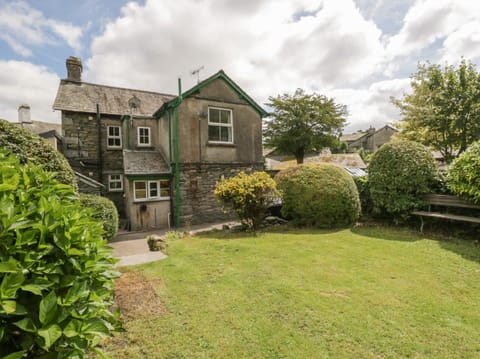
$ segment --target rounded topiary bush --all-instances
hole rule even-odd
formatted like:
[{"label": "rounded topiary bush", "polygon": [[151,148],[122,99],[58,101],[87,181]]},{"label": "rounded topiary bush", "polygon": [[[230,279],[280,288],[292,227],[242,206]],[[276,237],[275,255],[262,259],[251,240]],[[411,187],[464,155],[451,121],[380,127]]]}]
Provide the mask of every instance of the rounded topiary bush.
[{"label": "rounded topiary bush", "polygon": [[55,178],[60,182],[71,186],[77,189],[77,183],[75,175],[68,162],[60,152],[54,149],[49,142],[29,130],[4,120],[0,120],[0,148],[17,156],[21,163],[30,162],[34,164],[41,165],[47,171],[56,173]]},{"label": "rounded topiary bush", "polygon": [[0,343],[0,358],[84,358],[88,350],[93,348],[118,325],[118,321],[109,309],[113,303],[113,280],[119,275],[113,268],[115,261],[103,237],[101,224],[91,217],[91,211],[82,206],[75,191],[70,187],[55,180],[53,174],[31,164],[21,165],[18,159],[0,152]]},{"label": "rounded topiary bush", "polygon": [[115,237],[118,231],[118,227],[119,217],[117,209],[114,203],[110,199],[96,195],[88,194],[80,194],[80,201],[84,206],[93,210],[92,216],[98,220],[103,224],[103,228],[105,232],[105,237],[109,240]]},{"label": "rounded topiary bush", "polygon": [[461,154],[458,158],[454,160],[449,169],[447,175],[447,185],[450,191],[458,196],[471,200],[477,203],[480,203],[480,141],[477,141],[469,147],[469,149]]},{"label": "rounded topiary bush", "polygon": [[430,150],[422,144],[410,141],[399,141],[385,144],[374,154],[368,169],[368,179],[374,214],[391,218],[396,222],[406,219],[410,212],[422,204],[422,195],[431,192],[437,184],[438,177],[436,164]]},{"label": "rounded topiary bush", "polygon": [[357,188],[351,176],[343,168],[330,164],[320,164],[316,165],[302,165],[281,171],[275,178],[282,193],[282,215],[292,219],[296,224],[326,228],[348,226],[354,224],[360,214],[360,202]]}]

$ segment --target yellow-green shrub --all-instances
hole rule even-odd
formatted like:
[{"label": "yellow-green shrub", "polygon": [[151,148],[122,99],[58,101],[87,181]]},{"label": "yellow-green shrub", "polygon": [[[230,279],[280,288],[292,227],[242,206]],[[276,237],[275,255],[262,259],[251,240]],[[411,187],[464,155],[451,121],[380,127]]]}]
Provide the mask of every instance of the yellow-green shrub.
[{"label": "yellow-green shrub", "polygon": [[223,179],[217,182],[214,192],[216,197],[224,206],[225,210],[233,209],[243,223],[256,230],[262,221],[268,208],[278,196],[275,182],[266,172],[257,172],[250,174],[240,172],[237,176],[227,179]]}]

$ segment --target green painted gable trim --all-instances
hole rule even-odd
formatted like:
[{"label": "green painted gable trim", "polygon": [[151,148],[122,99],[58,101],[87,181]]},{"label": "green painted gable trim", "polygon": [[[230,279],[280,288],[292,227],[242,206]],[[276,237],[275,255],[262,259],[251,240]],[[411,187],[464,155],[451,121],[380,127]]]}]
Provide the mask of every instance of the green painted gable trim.
[{"label": "green painted gable trim", "polygon": [[[262,117],[267,116],[267,112],[259,105],[238,86],[232,79],[227,76],[223,70],[220,71],[183,93],[182,96],[184,98],[188,97],[194,94],[204,87],[208,85],[214,81],[218,79],[222,79],[244,100],[251,106],[253,107],[258,114]],[[154,113],[154,117],[159,118],[163,116],[167,111],[167,110],[175,107],[179,105],[178,97],[166,103],[158,110]]]}]

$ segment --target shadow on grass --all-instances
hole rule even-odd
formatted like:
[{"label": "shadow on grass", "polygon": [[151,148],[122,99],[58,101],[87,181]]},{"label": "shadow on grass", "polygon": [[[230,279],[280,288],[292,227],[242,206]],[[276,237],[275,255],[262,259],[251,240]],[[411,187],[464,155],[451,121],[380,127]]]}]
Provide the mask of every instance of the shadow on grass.
[{"label": "shadow on grass", "polygon": [[352,233],[372,238],[406,242],[413,242],[426,239],[436,241],[441,248],[455,253],[468,260],[480,263],[480,240],[478,235],[476,236],[471,231],[459,232],[455,226],[452,228],[444,225],[436,226],[427,226],[422,234],[415,226],[395,226],[383,224],[370,224],[365,226],[360,226],[352,228]]},{"label": "shadow on grass", "polygon": [[225,240],[232,240],[250,238],[260,238],[267,234],[287,234],[293,236],[297,235],[316,234],[333,234],[344,230],[348,228],[325,229],[311,228],[303,228],[293,227],[289,225],[282,225],[280,226],[273,226],[261,229],[255,233],[251,231],[233,231],[216,229],[209,231],[197,233],[195,236],[201,238],[207,238]]}]

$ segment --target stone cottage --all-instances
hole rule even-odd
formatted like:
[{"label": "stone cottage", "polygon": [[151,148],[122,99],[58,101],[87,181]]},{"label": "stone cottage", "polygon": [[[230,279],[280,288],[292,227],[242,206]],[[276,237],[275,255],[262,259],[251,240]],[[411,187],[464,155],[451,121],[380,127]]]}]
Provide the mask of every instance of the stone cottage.
[{"label": "stone cottage", "polygon": [[101,85],[83,82],[81,78],[82,66],[80,59],[71,56],[67,61],[67,77],[60,82],[53,109],[61,111],[63,140],[61,149],[74,170],[105,185],[105,195],[114,201],[121,216],[132,230],[178,226],[220,220],[225,218],[213,195],[214,184],[223,176],[228,177],[242,171],[262,170],[262,119],[267,113],[221,70],[182,94],[179,80],[179,94],[175,95]]},{"label": "stone cottage", "polygon": [[343,135],[339,140],[346,142],[348,146],[349,152],[354,152],[363,149],[369,151],[373,153],[384,144],[390,141],[393,135],[399,131],[392,126],[388,124],[377,130],[372,127],[365,131],[360,131],[356,133]]}]

